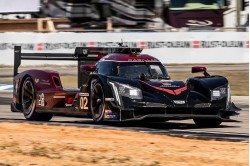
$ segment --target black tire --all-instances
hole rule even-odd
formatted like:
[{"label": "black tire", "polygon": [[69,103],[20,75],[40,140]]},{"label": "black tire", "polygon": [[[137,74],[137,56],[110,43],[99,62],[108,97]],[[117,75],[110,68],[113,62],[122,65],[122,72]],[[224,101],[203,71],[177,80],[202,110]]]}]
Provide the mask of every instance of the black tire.
[{"label": "black tire", "polygon": [[98,80],[95,79],[91,81],[90,98],[90,109],[93,120],[95,122],[99,123],[103,121],[105,108],[105,100],[104,93],[102,85]]},{"label": "black tire", "polygon": [[201,127],[217,127],[223,122],[221,120],[217,119],[213,119],[209,118],[211,119],[193,119],[194,123],[195,121],[196,126]]},{"label": "black tire", "polygon": [[26,77],[21,87],[21,100],[22,108],[24,116],[27,120],[34,121],[48,121],[52,119],[53,115],[54,114],[48,114],[38,113],[35,111],[36,107],[36,100],[35,89],[34,84],[31,78],[30,77]]}]

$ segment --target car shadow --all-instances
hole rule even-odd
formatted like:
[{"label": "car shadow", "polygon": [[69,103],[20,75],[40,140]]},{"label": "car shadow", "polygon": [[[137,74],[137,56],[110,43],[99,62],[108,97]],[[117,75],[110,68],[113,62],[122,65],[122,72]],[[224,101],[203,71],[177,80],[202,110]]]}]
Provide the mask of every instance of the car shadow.
[{"label": "car shadow", "polygon": [[184,130],[194,129],[217,128],[239,128],[239,126],[229,125],[223,124],[217,127],[199,127],[194,124],[190,123],[184,123],[180,121],[176,121],[156,122],[133,121],[121,122],[111,122],[113,121],[108,122],[96,123],[94,122],[90,119],[86,120],[66,121],[53,121],[53,118],[52,121],[48,122],[48,124],[53,123],[58,123],[61,125],[65,124],[70,125],[75,125],[79,127],[87,127],[90,125],[95,128],[116,128],[127,129],[138,130],[140,129],[163,130],[179,129]]}]

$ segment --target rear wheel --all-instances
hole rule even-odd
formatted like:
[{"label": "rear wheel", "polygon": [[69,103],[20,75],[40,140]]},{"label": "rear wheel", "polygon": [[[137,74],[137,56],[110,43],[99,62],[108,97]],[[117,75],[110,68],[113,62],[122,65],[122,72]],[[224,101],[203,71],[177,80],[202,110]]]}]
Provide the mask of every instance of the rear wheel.
[{"label": "rear wheel", "polygon": [[101,84],[98,80],[92,80],[91,84],[90,97],[90,108],[93,120],[95,121],[93,122],[102,122],[103,120],[105,108],[104,93],[103,88]]},{"label": "rear wheel", "polygon": [[22,108],[24,116],[27,120],[45,121],[50,121],[53,116],[53,114],[46,114],[38,113],[35,111],[36,105],[36,101],[35,88],[32,79],[29,77],[27,77],[24,81],[22,85],[21,94],[21,98]]},{"label": "rear wheel", "polygon": [[196,126],[201,127],[217,127],[223,122],[221,120],[217,119],[193,119],[194,123],[195,121]]}]

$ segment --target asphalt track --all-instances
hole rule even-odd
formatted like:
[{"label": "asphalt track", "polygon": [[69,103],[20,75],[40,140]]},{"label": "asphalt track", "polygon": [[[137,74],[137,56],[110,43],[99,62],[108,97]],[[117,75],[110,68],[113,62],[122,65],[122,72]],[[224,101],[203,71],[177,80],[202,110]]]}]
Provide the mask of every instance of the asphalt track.
[{"label": "asphalt track", "polygon": [[11,92],[4,91],[0,91],[0,122],[14,122],[21,123],[44,124],[53,125],[74,126],[86,128],[101,128],[106,129],[125,130],[129,130],[146,133],[168,135],[172,136],[190,138],[194,139],[215,140],[232,141],[249,142],[249,100],[248,96],[233,96],[232,100],[238,107],[242,109],[240,115],[236,117],[231,117],[237,122],[224,122],[221,126],[214,128],[199,128],[195,126],[192,120],[178,121],[170,121],[162,123],[144,123],[140,122],[126,123],[114,123],[94,124],[91,119],[87,119],[66,117],[55,116],[50,122],[30,122],[26,121],[21,113],[12,113],[10,110],[10,104],[12,95]]}]

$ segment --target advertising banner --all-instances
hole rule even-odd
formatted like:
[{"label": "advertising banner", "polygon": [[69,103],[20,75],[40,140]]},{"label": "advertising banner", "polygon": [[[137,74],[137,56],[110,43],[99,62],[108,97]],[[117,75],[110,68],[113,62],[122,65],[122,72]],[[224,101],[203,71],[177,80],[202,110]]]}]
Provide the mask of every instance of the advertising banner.
[{"label": "advertising banner", "polygon": [[[151,55],[157,58],[164,63],[168,64],[209,63],[249,63],[249,43],[248,32],[167,32],[161,33],[157,32],[151,33],[132,33],[76,33],[70,32],[48,33],[16,33],[0,33],[0,64],[13,65],[14,54],[13,49],[16,44],[22,47],[22,52],[40,52],[63,53],[73,53],[75,47],[107,47],[118,46],[119,42],[123,41],[123,45],[135,47],[140,47],[144,49],[142,53]],[[27,65],[32,64],[40,64],[49,63],[48,61],[35,62],[27,61],[22,63]],[[53,64],[71,64],[75,62],[49,62]]]}]

